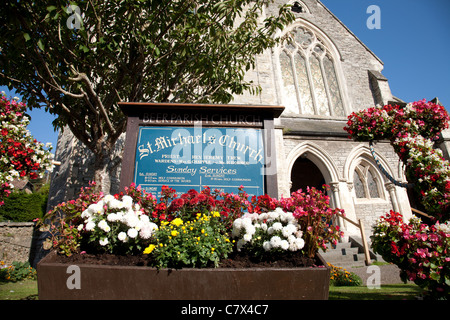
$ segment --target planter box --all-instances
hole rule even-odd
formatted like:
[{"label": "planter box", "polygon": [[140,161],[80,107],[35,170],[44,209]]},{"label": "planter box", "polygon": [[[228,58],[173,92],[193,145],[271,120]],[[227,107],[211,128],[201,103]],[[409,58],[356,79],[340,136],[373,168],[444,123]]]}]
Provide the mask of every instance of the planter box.
[{"label": "planter box", "polygon": [[164,269],[158,270],[154,268],[135,266],[137,267],[79,264],[75,271],[66,264],[57,263],[52,261],[56,253],[52,252],[38,263],[37,267],[39,299],[118,299],[187,300],[328,300],[330,269],[322,258],[318,256],[323,265],[322,267],[306,268],[256,268],[234,269],[221,268],[209,269]]}]

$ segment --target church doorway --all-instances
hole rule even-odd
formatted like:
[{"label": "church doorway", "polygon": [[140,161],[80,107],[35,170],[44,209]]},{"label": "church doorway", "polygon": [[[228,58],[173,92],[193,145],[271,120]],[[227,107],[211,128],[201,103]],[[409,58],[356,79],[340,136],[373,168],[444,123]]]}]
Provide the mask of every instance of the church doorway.
[{"label": "church doorway", "polygon": [[326,183],[323,175],[319,168],[309,159],[302,155],[295,162],[292,168],[291,175],[291,193],[296,191],[299,189],[306,191],[307,187],[314,187],[317,189],[322,190],[322,186]]}]

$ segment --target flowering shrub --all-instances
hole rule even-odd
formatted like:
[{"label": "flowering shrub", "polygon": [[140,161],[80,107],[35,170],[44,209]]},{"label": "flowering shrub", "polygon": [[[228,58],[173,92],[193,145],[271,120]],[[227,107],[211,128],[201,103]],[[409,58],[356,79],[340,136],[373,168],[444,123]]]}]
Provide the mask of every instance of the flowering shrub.
[{"label": "flowering shrub", "polygon": [[302,232],[299,225],[291,212],[284,212],[280,207],[274,211],[258,214],[259,213],[246,214],[242,217],[235,220],[233,224],[233,228],[232,233],[233,237],[238,238],[237,245],[237,250],[240,251],[243,249],[247,252],[259,256],[271,255],[286,251],[296,252],[300,250],[304,247],[305,243],[302,237]]},{"label": "flowering shrub", "polygon": [[10,194],[13,186],[10,182],[17,178],[29,177],[31,179],[42,177],[46,170],[53,171],[53,156],[50,152],[51,148],[51,144],[45,145],[35,140],[26,128],[29,123],[29,118],[25,115],[26,107],[25,103],[19,103],[15,100],[9,101],[3,94],[0,98],[0,120],[1,124],[0,139],[0,205],[4,204],[2,199]]},{"label": "flowering shrub", "polygon": [[407,133],[418,135],[428,138],[436,138],[441,131],[448,128],[448,122],[450,119],[444,107],[431,102],[427,102],[424,100],[407,104],[405,107],[388,105],[381,107],[369,108],[361,111],[355,112],[349,115],[347,125],[344,129],[350,134],[350,137],[358,141],[392,140]]},{"label": "flowering shrub", "polygon": [[444,107],[423,100],[409,104],[404,107],[387,105],[383,107],[371,108],[361,111],[352,113],[348,118],[347,127],[343,128],[350,134],[350,137],[358,141],[371,141],[385,139],[389,139],[395,150],[406,167],[405,173],[409,182],[413,184],[416,191],[422,198],[422,203],[427,211],[440,220],[447,221],[450,217],[450,163],[444,159],[441,151],[433,148],[434,140],[438,138],[438,134],[443,130],[448,128],[449,117]]},{"label": "flowering shrub", "polygon": [[335,266],[329,263],[328,262],[328,266],[331,268],[330,275],[330,284],[336,286],[359,286],[362,284],[362,280],[359,276],[352,272],[350,272],[345,269],[344,268]]},{"label": "flowering shrub", "polygon": [[217,266],[222,258],[226,258],[233,248],[223,225],[220,220],[220,213],[216,211],[205,213],[198,213],[195,219],[184,221],[180,218],[176,218],[170,222],[166,221],[162,222],[159,229],[155,231],[154,240],[144,251],[144,254],[152,254],[152,258],[156,261],[156,267],[161,268],[200,267]]},{"label": "flowering shrub", "polygon": [[292,193],[290,198],[282,198],[279,203],[280,207],[285,211],[292,212],[298,223],[301,227],[305,244],[304,254],[312,258],[317,252],[321,248],[324,252],[327,248],[325,244],[330,243],[336,244],[343,234],[340,230],[339,226],[331,224],[333,217],[339,212],[343,214],[344,210],[330,208],[329,203],[329,197],[317,189],[308,187],[306,194],[300,190]]},{"label": "flowering shrub", "polygon": [[88,243],[92,245],[100,252],[104,251],[115,254],[122,253],[130,254],[139,252],[143,250],[143,243],[150,241],[154,231],[158,228],[156,224],[150,221],[149,216],[145,214],[138,204],[133,203],[133,198],[127,195],[123,196],[121,200],[111,195],[107,195],[98,202],[89,206],[81,215],[83,222],[76,227],[82,234],[86,234]]},{"label": "flowering shrub", "polygon": [[5,261],[0,261],[0,282],[4,281],[15,282],[27,279],[35,280],[37,278],[37,274],[36,269],[32,268],[28,262],[21,262],[15,261],[10,265],[6,265]]},{"label": "flowering shrub", "polygon": [[391,211],[390,213],[380,218],[374,227],[372,239],[372,246],[375,252],[381,254],[384,260],[398,265],[401,270],[401,278],[405,281],[413,281],[422,288],[427,288],[431,291],[431,295],[435,297],[448,297],[450,293],[450,222],[440,224],[439,222],[430,226],[423,224],[419,218],[414,217],[407,223],[404,222],[401,214]]}]

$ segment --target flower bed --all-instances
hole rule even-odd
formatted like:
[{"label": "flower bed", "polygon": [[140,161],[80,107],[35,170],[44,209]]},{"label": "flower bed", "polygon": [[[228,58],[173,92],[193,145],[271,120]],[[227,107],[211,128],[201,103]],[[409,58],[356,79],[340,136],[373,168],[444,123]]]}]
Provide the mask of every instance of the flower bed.
[{"label": "flower bed", "polygon": [[[341,234],[338,226],[331,225],[331,219],[338,209],[329,208],[329,198],[317,189],[308,189],[306,193],[300,191],[293,193],[291,197],[278,200],[265,196],[249,198],[242,187],[237,195],[217,192],[205,187],[201,193],[192,190],[178,198],[174,189],[166,187],[162,188],[162,196],[159,200],[132,184],[124,193],[112,196],[95,192],[93,186],[83,189],[78,199],[59,205],[47,214],[39,224],[51,232],[51,236],[46,244],[47,249],[53,248],[63,264],[82,263],[94,256],[102,266],[108,256],[116,261],[135,261],[130,263],[151,270],[160,270],[166,273],[170,270],[205,270],[227,270],[226,275],[234,269],[258,270],[270,268],[292,270],[320,269],[327,275],[319,278],[326,282],[328,289],[329,269],[317,255],[319,248],[326,250],[326,242],[337,242]],[[306,296],[297,289],[293,299]],[[45,259],[39,266],[54,265]],[[295,277],[304,278],[293,274],[293,282]],[[47,281],[41,280],[41,286]]]}]

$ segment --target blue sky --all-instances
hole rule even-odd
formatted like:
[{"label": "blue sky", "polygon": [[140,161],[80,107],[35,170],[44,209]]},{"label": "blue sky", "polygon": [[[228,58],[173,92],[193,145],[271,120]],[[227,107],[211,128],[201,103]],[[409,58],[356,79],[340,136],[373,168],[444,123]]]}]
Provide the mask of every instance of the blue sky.
[{"label": "blue sky", "polygon": [[[410,102],[425,99],[430,100],[437,96],[450,111],[450,21],[448,17],[450,13],[450,0],[322,0],[322,3],[326,6],[370,49],[384,62],[383,74],[387,77],[393,94],[405,101]],[[30,113],[32,119],[28,128],[35,138],[44,143],[51,142],[56,149],[57,133],[53,129],[51,123],[54,117],[42,110],[34,109]],[[369,29],[366,23],[371,14],[367,14],[367,8],[371,5],[376,5],[380,8],[381,16],[380,29]],[[8,96],[14,96],[6,87],[0,87],[0,91],[5,91]]]}]

